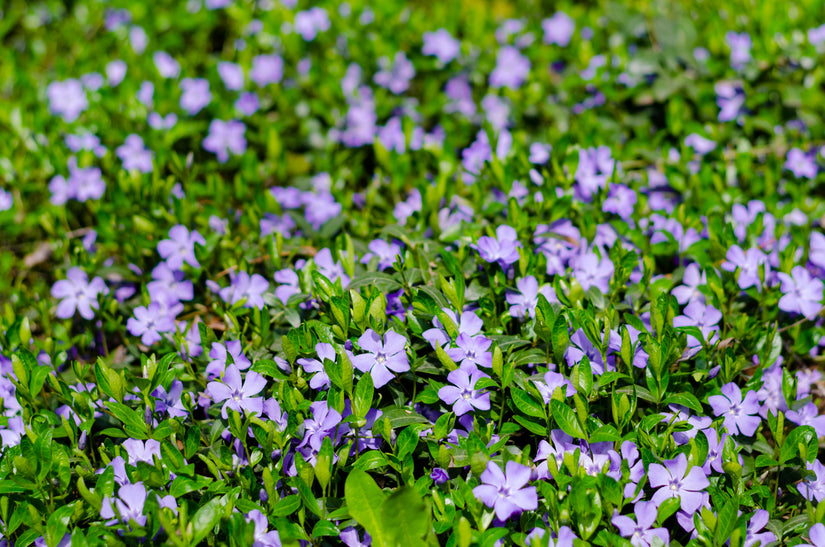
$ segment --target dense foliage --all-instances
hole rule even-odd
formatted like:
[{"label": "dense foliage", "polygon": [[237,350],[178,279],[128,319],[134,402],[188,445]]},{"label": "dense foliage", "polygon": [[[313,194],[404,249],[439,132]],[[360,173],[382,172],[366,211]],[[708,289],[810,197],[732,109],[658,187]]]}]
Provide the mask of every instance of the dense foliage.
[{"label": "dense foliage", "polygon": [[42,0],[7,0],[0,8],[0,531],[7,545],[436,545],[825,545],[825,472],[818,449],[825,432],[822,373],[823,328],[825,131],[825,6],[817,1],[705,0],[561,3],[518,0],[444,2],[259,0]]}]

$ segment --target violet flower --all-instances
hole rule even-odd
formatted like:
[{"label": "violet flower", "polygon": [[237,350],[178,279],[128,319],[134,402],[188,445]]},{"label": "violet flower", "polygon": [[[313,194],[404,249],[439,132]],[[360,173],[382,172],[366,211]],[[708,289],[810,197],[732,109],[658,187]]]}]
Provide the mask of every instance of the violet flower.
[{"label": "violet flower", "polygon": [[141,306],[134,309],[134,317],[130,317],[127,321],[127,330],[134,336],[140,336],[142,344],[149,346],[162,339],[160,333],[171,332],[175,330],[175,326],[174,317],[169,315],[164,307],[159,302],[151,302],[148,307]]},{"label": "violet flower", "polygon": [[162,78],[177,78],[180,74],[181,68],[179,63],[167,53],[162,51],[158,51],[153,54],[153,62],[155,65]]},{"label": "violet flower", "polygon": [[380,70],[375,74],[374,79],[376,84],[389,90],[393,93],[397,95],[402,93],[408,89],[410,81],[415,75],[415,69],[411,61],[410,62],[403,51],[398,51],[392,61],[385,57],[379,58],[379,64]]},{"label": "violet flower", "polygon": [[264,87],[269,84],[280,82],[283,76],[284,63],[282,58],[274,53],[267,55],[258,55],[252,59],[252,66],[249,75],[250,79],[260,87]]},{"label": "violet flower", "polygon": [[144,441],[130,438],[123,442],[122,447],[126,452],[128,456],[128,463],[135,466],[139,460],[154,466],[153,456],[157,456],[160,461],[161,457],[161,446],[159,441],[151,439]]},{"label": "violet flower", "polygon": [[263,397],[254,397],[266,387],[266,379],[258,373],[252,371],[246,372],[246,377],[242,385],[240,369],[236,364],[227,366],[222,381],[213,381],[208,383],[207,392],[212,398],[215,403],[226,401],[221,410],[221,414],[224,419],[228,419],[228,410],[232,409],[242,413],[255,413],[259,415],[263,414]]},{"label": "violet flower", "polygon": [[798,313],[810,320],[815,319],[822,308],[823,284],[821,280],[812,277],[809,271],[801,266],[795,266],[790,275],[780,271],[777,276],[781,283],[781,290],[783,294],[778,303],[779,309],[790,313]]},{"label": "violet flower", "polygon": [[424,44],[422,48],[422,54],[430,56],[436,56],[441,64],[447,64],[458,56],[460,52],[460,41],[456,39],[445,28],[441,28],[433,32],[425,32],[422,37]]},{"label": "violet flower", "polygon": [[330,437],[333,445],[336,445],[342,436],[349,431],[347,424],[342,424],[342,418],[341,414],[329,406],[326,401],[316,401],[310,405],[310,411],[313,418],[306,418],[303,424],[304,434],[303,440],[296,448],[302,448],[308,445],[315,453],[320,449],[324,438]]},{"label": "violet flower", "polygon": [[562,47],[566,47],[569,43],[575,29],[575,22],[570,16],[563,12],[557,12],[551,17],[543,20],[541,24],[544,34],[544,43],[549,44],[556,44]]},{"label": "violet flower", "polygon": [[480,477],[482,484],[473,489],[473,494],[489,508],[493,508],[499,520],[504,521],[525,511],[538,509],[538,498],[535,486],[524,486],[530,481],[530,468],[513,461],[508,461],[504,472],[493,461],[489,461],[485,470]]},{"label": "violet flower", "polygon": [[371,537],[368,532],[364,531],[363,542],[359,537],[358,530],[354,527],[350,526],[340,532],[339,537],[342,543],[348,547],[371,547]]},{"label": "violet flower", "polygon": [[332,345],[328,343],[320,342],[316,344],[315,349],[318,359],[306,358],[299,358],[296,362],[303,367],[304,371],[309,374],[315,373],[309,383],[310,387],[316,390],[321,390],[328,389],[331,384],[330,379],[325,370],[324,364],[324,360],[329,360],[333,362],[337,361],[337,355]]},{"label": "violet flower", "polygon": [[791,148],[787,154],[785,163],[783,167],[793,173],[795,177],[800,178],[815,179],[818,172],[818,167],[815,160],[815,154],[804,153],[800,148]]},{"label": "violet flower", "polygon": [[496,230],[496,237],[484,236],[480,237],[475,247],[478,251],[482,259],[489,263],[496,262],[505,270],[511,265],[519,260],[519,256],[518,248],[522,246],[518,239],[517,233],[512,227],[505,225],[499,225]]},{"label": "violet flower", "polygon": [[525,56],[514,46],[504,46],[497,52],[496,66],[489,77],[489,85],[493,88],[500,88],[505,87],[511,89],[518,89],[526,80],[529,74],[531,66],[529,59]]},{"label": "violet flower", "polygon": [[808,477],[796,486],[802,496],[807,500],[812,501],[815,499],[817,503],[822,502],[825,497],[825,467],[818,459],[811,463],[806,463],[806,469],[814,473],[814,477]]},{"label": "violet flower", "polygon": [[116,149],[115,153],[121,159],[124,170],[136,170],[143,173],[151,173],[153,170],[153,162],[152,164],[153,153],[145,147],[143,139],[138,135],[134,134],[130,134],[122,145]]},{"label": "violet flower", "polygon": [[256,308],[260,310],[264,309],[265,305],[262,294],[269,289],[269,284],[264,277],[258,274],[253,274],[251,277],[247,272],[241,271],[236,274],[230,270],[230,285],[220,290],[220,297],[229,305],[233,305],[245,299],[243,307],[248,308]]},{"label": "violet flower", "polygon": [[212,360],[206,366],[205,373],[209,379],[217,378],[224,374],[227,366],[233,364],[240,370],[247,370],[252,364],[243,352],[242,345],[239,340],[230,340],[223,343],[213,341],[209,355]]},{"label": "violet flower", "polygon": [[183,391],[183,385],[180,380],[174,379],[171,384],[168,393],[163,386],[158,386],[151,394],[155,399],[155,410],[160,413],[164,413],[171,417],[178,417],[185,418],[189,413],[183,405],[181,398]]},{"label": "violet flower", "polygon": [[93,310],[100,309],[96,298],[101,294],[108,294],[109,290],[105,283],[100,277],[95,276],[90,283],[86,272],[78,267],[73,267],[66,272],[67,279],[58,281],[52,286],[51,293],[53,297],[61,299],[56,311],[56,317],[63,319],[67,319],[78,313],[85,319],[89,320],[93,319],[95,314]]},{"label": "violet flower", "polygon": [[580,255],[571,259],[571,264],[573,271],[573,275],[579,283],[583,290],[587,291],[591,287],[596,287],[604,294],[609,294],[609,285],[614,273],[614,266],[611,260],[606,256],[600,257],[592,251]]},{"label": "violet flower", "polygon": [[724,271],[734,272],[739,269],[738,281],[739,287],[743,290],[753,286],[757,288],[757,290],[761,289],[761,281],[759,275],[759,265],[767,265],[769,259],[762,251],[757,248],[753,248],[743,251],[738,245],[734,245],[727,251],[726,260],[721,266]]},{"label": "violet flower", "polygon": [[209,84],[208,80],[201,78],[184,78],[180,83],[180,87],[182,91],[180,102],[180,107],[190,115],[195,115],[199,112],[211,102],[212,95],[209,89]]},{"label": "violet flower", "polygon": [[374,330],[368,329],[358,340],[359,346],[368,353],[357,355],[350,354],[353,367],[362,372],[370,372],[375,388],[381,388],[394,378],[393,372],[401,373],[411,369],[405,349],[407,341],[405,337],[391,330],[387,331],[382,339]]},{"label": "violet flower", "polygon": [[246,127],[244,123],[236,120],[225,121],[216,119],[211,122],[209,128],[209,134],[203,139],[203,146],[205,150],[216,154],[219,163],[225,163],[229,158],[231,152],[234,155],[241,155],[246,151],[247,143],[245,136]]},{"label": "violet flower", "polygon": [[128,484],[121,486],[118,491],[118,495],[114,500],[108,496],[103,499],[100,511],[101,518],[108,519],[114,519],[111,523],[117,522],[118,516],[123,523],[127,524],[133,521],[143,527],[146,523],[147,517],[143,515],[144,506],[148,495],[145,487],[141,481],[134,484]]},{"label": "violet flower", "polygon": [[244,74],[243,69],[239,64],[224,61],[217,64],[217,71],[226,88],[231,91],[237,91],[243,89],[244,83]]},{"label": "violet flower", "polygon": [[679,454],[676,459],[664,461],[664,465],[654,463],[650,465],[648,472],[648,479],[652,488],[659,488],[650,500],[658,506],[667,499],[679,497],[681,501],[681,508],[690,515],[699,509],[707,495],[704,491],[710,483],[700,467],[692,467],[688,473],[687,460],[685,454]]},{"label": "violet flower", "polygon": [[716,416],[724,416],[724,425],[728,432],[735,435],[740,433],[747,436],[753,436],[761,421],[758,416],[759,408],[757,393],[753,391],[747,391],[743,401],[741,390],[735,383],[731,382],[721,387],[722,395],[716,395],[708,397],[708,402],[711,406]]},{"label": "violet flower", "polygon": [[611,522],[619,531],[622,536],[630,539],[631,544],[635,547],[650,547],[654,537],[658,537],[666,546],[669,542],[669,534],[667,528],[653,528],[655,522],[658,515],[657,504],[651,501],[640,501],[635,504],[634,509],[636,520],[623,515],[619,515],[617,511],[614,512]]},{"label": "violet flower", "polygon": [[544,285],[540,288],[534,276],[526,276],[518,280],[516,284],[518,292],[507,291],[506,300],[511,306],[508,313],[513,317],[524,319],[529,316],[532,320],[535,316],[535,311],[538,304],[538,295],[542,293],[549,302],[557,302],[558,300],[553,289],[550,285]]},{"label": "violet flower", "polygon": [[812,402],[807,404],[798,410],[788,410],[785,417],[790,421],[800,426],[805,425],[813,427],[816,433],[817,438],[825,437],[825,416],[821,416],[815,403]]},{"label": "violet flower", "polygon": [[75,121],[83,111],[87,109],[89,105],[85,89],[79,80],[75,79],[66,79],[68,80],[51,82],[46,89],[49,102],[49,108],[52,114],[60,116],[67,122],[71,123]]},{"label": "violet flower", "polygon": [[452,385],[447,385],[439,389],[438,394],[439,398],[447,404],[453,405],[453,410],[458,417],[475,409],[490,410],[490,396],[488,392],[475,389],[475,385],[480,378],[488,376],[475,368],[463,367],[452,371],[448,374],[447,379]]},{"label": "violet flower", "polygon": [[196,230],[189,231],[184,225],[174,225],[169,232],[170,239],[163,240],[159,242],[157,248],[161,257],[166,260],[168,266],[173,270],[180,270],[185,262],[195,268],[200,269],[200,264],[195,256],[194,249],[195,244],[206,245],[206,241],[200,233]]},{"label": "violet flower", "polygon": [[490,348],[492,341],[482,335],[470,335],[466,333],[460,333],[456,338],[455,342],[458,347],[446,349],[446,352],[451,359],[467,370],[473,370],[480,366],[487,368],[492,367],[492,352],[487,350]]},{"label": "violet flower", "polygon": [[701,271],[697,263],[690,263],[685,269],[682,279],[683,284],[674,288],[671,292],[681,306],[696,300],[704,304],[705,300],[704,294],[698,288],[707,284],[707,276],[705,272]]}]

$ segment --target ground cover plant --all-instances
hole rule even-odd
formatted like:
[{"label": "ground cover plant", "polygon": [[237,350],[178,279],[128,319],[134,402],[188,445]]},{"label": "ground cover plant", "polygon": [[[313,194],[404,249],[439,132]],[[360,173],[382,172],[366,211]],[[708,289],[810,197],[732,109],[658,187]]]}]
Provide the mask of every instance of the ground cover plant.
[{"label": "ground cover plant", "polygon": [[441,2],[260,0],[104,1],[9,1],[0,6],[0,529],[4,545],[496,546],[630,545],[825,545],[825,469],[819,457],[825,426],[822,373],[825,224],[821,167],[825,162],[825,6],[813,0],[776,3],[753,0],[558,3],[518,0]]}]

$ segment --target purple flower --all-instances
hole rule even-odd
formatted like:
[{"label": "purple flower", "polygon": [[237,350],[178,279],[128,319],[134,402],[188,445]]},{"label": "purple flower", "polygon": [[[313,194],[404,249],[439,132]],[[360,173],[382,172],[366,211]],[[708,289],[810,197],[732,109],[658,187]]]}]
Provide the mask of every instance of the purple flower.
[{"label": "purple flower", "polygon": [[209,134],[203,139],[203,146],[205,150],[216,154],[217,158],[220,163],[225,163],[229,158],[230,152],[236,155],[241,155],[246,151],[247,143],[245,136],[246,127],[244,123],[236,120],[225,121],[216,119],[210,123]]},{"label": "purple flower", "polygon": [[696,153],[703,156],[716,148],[716,142],[706,138],[696,133],[692,133],[685,138],[684,142],[685,146],[692,147]]},{"label": "purple flower", "polygon": [[500,467],[490,460],[485,470],[480,477],[482,484],[473,489],[473,494],[488,507],[494,508],[497,518],[503,521],[526,510],[534,510],[538,508],[538,500],[536,488],[531,486],[525,487],[530,479],[530,468],[513,461],[508,461],[503,472]]},{"label": "purple flower", "polygon": [[718,82],[715,86],[715,90],[717,94],[717,104],[720,109],[717,119],[721,122],[731,121],[739,117],[743,110],[745,102],[745,95],[740,83],[739,85],[726,82]]},{"label": "purple flower", "polygon": [[153,54],[153,61],[162,78],[177,78],[180,74],[181,68],[179,63],[167,53],[162,51],[158,51]]},{"label": "purple flower", "polygon": [[295,15],[293,27],[296,32],[301,35],[304,40],[309,42],[314,40],[318,33],[327,31],[330,27],[330,21],[328,13],[325,9],[318,7],[314,7],[307,10],[299,12]]},{"label": "purple flower", "polygon": [[809,261],[821,269],[825,270],[825,236],[820,232],[811,232],[810,238]]},{"label": "purple flower", "polygon": [[635,191],[628,187],[622,184],[611,184],[608,195],[603,204],[604,211],[613,213],[619,216],[625,221],[629,221],[635,209],[635,205],[637,201],[637,195]]},{"label": "purple flower", "polygon": [[727,260],[720,265],[724,271],[734,272],[739,268],[738,285],[743,290],[753,286],[760,290],[761,284],[759,273],[759,267],[764,264],[767,269],[768,257],[762,251],[754,247],[745,252],[737,245],[733,245],[728,251],[726,255]]},{"label": "purple flower", "polygon": [[309,374],[315,373],[309,383],[312,388],[318,390],[328,389],[331,384],[330,379],[325,370],[324,364],[324,360],[329,360],[333,362],[337,361],[337,355],[332,345],[328,343],[320,342],[316,344],[315,349],[318,359],[304,358],[299,358],[296,362],[303,367],[304,371]]},{"label": "purple flower", "polygon": [[489,263],[496,262],[505,270],[511,265],[519,260],[519,256],[518,248],[522,246],[518,239],[516,230],[509,226],[505,225],[499,225],[496,230],[496,237],[483,236],[479,238],[475,247],[478,251],[482,259]]},{"label": "purple flower", "polygon": [[178,118],[175,113],[169,113],[165,118],[156,112],[151,112],[148,116],[147,121],[150,127],[156,130],[170,129],[176,125]]},{"label": "purple flower", "polygon": [[[483,322],[474,311],[465,311],[461,313],[460,317],[452,310],[448,308],[441,308],[457,325],[459,334],[465,334],[470,337],[479,333],[483,326]],[[423,332],[422,335],[435,348],[436,345],[445,346],[449,344],[451,339],[449,335],[438,317],[433,317],[433,323],[434,327]]]},{"label": "purple flower", "polygon": [[811,463],[807,463],[807,470],[814,472],[814,477],[811,477],[798,484],[797,488],[802,496],[809,501],[815,500],[819,503],[825,499],[825,467],[818,459]]},{"label": "purple flower", "polygon": [[162,339],[160,333],[171,332],[175,330],[174,316],[170,316],[166,309],[158,302],[151,302],[148,307],[141,306],[134,309],[134,317],[130,317],[127,321],[127,330],[134,336],[140,336],[143,344],[149,346]]},{"label": "purple flower", "polygon": [[243,89],[244,83],[244,74],[243,69],[240,65],[233,63],[224,61],[217,64],[217,71],[226,88],[232,91],[237,91]]},{"label": "purple flower", "polygon": [[91,151],[98,157],[103,157],[107,151],[106,147],[101,145],[100,139],[92,133],[88,132],[82,132],[78,134],[70,134],[65,137],[65,141],[66,145],[71,151],[75,153],[86,150]]},{"label": "purple flower", "polygon": [[449,479],[449,475],[445,469],[436,467],[432,471],[430,475],[431,479],[433,480],[434,484],[439,485],[446,483]]},{"label": "purple flower", "polygon": [[544,19],[541,24],[544,34],[544,42],[547,44],[556,44],[563,47],[568,45],[575,29],[575,23],[573,19],[564,12],[557,12],[550,18]]},{"label": "purple flower", "polygon": [[160,413],[165,413],[172,417],[180,417],[185,418],[189,413],[183,405],[181,398],[183,391],[183,383],[179,380],[174,378],[168,392],[163,386],[159,386],[152,392],[152,396],[156,398],[155,405],[155,410]]},{"label": "purple flower", "polygon": [[250,511],[247,515],[247,521],[254,524],[253,542],[253,547],[281,547],[282,544],[277,530],[268,531],[268,520],[266,516],[257,509]]},{"label": "purple flower", "polygon": [[128,456],[128,462],[132,465],[136,465],[138,461],[146,462],[152,465],[154,464],[153,456],[157,456],[161,460],[161,446],[159,441],[151,439],[144,441],[131,438],[124,441],[122,445],[123,449],[125,449]]},{"label": "purple flower", "polygon": [[822,307],[823,289],[823,284],[821,280],[812,277],[809,271],[801,266],[795,266],[790,275],[780,271],[777,276],[781,283],[781,290],[783,294],[779,301],[779,309],[791,313],[801,314],[809,320],[815,319]]},{"label": "purple flower", "polygon": [[667,528],[652,528],[658,515],[657,504],[651,501],[641,501],[635,504],[634,509],[636,521],[626,516],[620,515],[616,511],[610,522],[619,530],[621,536],[629,538],[634,547],[649,547],[654,537],[658,537],[666,546],[669,542],[669,534]]},{"label": "purple flower", "polygon": [[[718,337],[719,328],[717,325],[722,318],[721,312],[712,306],[704,304],[695,299],[685,307],[684,314],[673,318],[673,327],[697,326],[700,329],[704,338],[709,344],[713,344]],[[688,348],[692,351],[698,352],[701,347],[701,342],[692,335],[687,335]]]},{"label": "purple flower", "polygon": [[171,295],[175,300],[182,301],[188,301],[194,299],[194,290],[193,283],[185,278],[184,273],[179,270],[172,270],[166,262],[160,262],[152,271],[152,276],[153,280],[147,284],[148,291],[153,300],[160,300],[169,301],[168,296],[164,298],[163,295]]},{"label": "purple flower", "polygon": [[143,173],[151,173],[153,170],[153,162],[152,164],[153,153],[145,147],[143,139],[139,135],[131,134],[126,139],[122,145],[116,149],[115,153],[123,162],[122,166],[124,170],[137,170]]},{"label": "purple flower", "polygon": [[590,251],[572,258],[571,263],[573,271],[573,275],[585,291],[592,287],[596,287],[604,294],[608,294],[610,281],[614,272],[614,266],[611,260],[605,255],[600,259],[594,252]]},{"label": "purple flower", "polygon": [[340,261],[333,261],[331,252],[328,247],[319,251],[315,256],[313,260],[317,271],[333,283],[340,278],[342,286],[346,287],[349,283],[349,278],[344,272]]},{"label": "purple flower", "polygon": [[266,379],[256,372],[250,371],[246,373],[246,377],[242,385],[240,369],[236,364],[227,366],[222,381],[213,381],[208,383],[207,392],[212,398],[215,403],[226,401],[222,408],[221,414],[223,418],[227,420],[229,408],[239,412],[254,413],[261,415],[263,411],[263,397],[254,397],[266,387]]},{"label": "purple flower", "polygon": [[246,116],[251,116],[260,108],[260,100],[257,94],[253,92],[243,92],[234,104],[235,109]]},{"label": "purple flower", "polygon": [[212,360],[208,364],[205,370],[207,377],[211,379],[223,375],[228,364],[234,364],[241,370],[245,370],[251,366],[249,359],[244,355],[241,342],[238,340],[228,340],[225,344],[213,341],[209,356]]},{"label": "purple flower", "polygon": [[769,531],[757,533],[766,526],[769,521],[770,516],[769,512],[763,509],[757,509],[749,521],[747,528],[745,541],[742,547],[752,547],[756,545],[767,545],[776,542],[777,539],[774,533]]},{"label": "purple flower", "polygon": [[788,420],[798,425],[807,425],[814,428],[818,438],[825,436],[825,416],[819,415],[817,405],[813,402],[807,404],[798,410],[790,410],[785,414]]},{"label": "purple flower", "polygon": [[725,36],[726,42],[730,48],[730,60],[731,66],[735,69],[740,69],[751,60],[751,55],[750,50],[752,46],[752,42],[750,36],[746,33],[737,33],[729,30]]},{"label": "purple flower", "polygon": [[104,281],[99,277],[94,277],[90,283],[86,272],[78,267],[73,267],[66,272],[67,279],[58,281],[52,286],[51,293],[53,297],[61,299],[56,311],[56,317],[63,319],[67,319],[78,313],[87,320],[93,319],[95,310],[100,309],[96,298],[101,294],[108,294],[109,290]]},{"label": "purple flower", "polygon": [[0,188],[0,212],[10,210],[14,202],[12,192],[8,192]]},{"label": "purple flower", "polygon": [[375,388],[380,388],[393,379],[393,372],[401,373],[410,369],[409,363],[405,348],[407,341],[405,337],[391,330],[386,332],[383,339],[372,329],[368,329],[358,340],[359,346],[368,353],[353,355],[350,358],[354,367],[362,372],[370,372]]},{"label": "purple flower", "polygon": [[[808,533],[812,546],[817,547],[825,547],[825,526],[821,523],[816,523],[810,529]],[[825,24],[820,28],[823,28],[823,32],[825,35]],[[825,40],[825,37],[822,39]]]},{"label": "purple flower", "polygon": [[282,58],[274,53],[267,55],[261,55],[257,56],[252,59],[252,66],[249,75],[250,79],[260,87],[264,87],[269,84],[280,82],[283,76],[284,63]]},{"label": "purple flower", "polygon": [[233,305],[245,299],[243,307],[248,308],[255,308],[262,310],[265,306],[262,295],[269,288],[269,284],[264,277],[258,274],[254,274],[251,276],[246,272],[242,271],[237,274],[230,270],[230,286],[223,288],[220,292],[221,297],[228,305]]},{"label": "purple flower", "polygon": [[[121,486],[118,492],[118,497],[113,500],[108,496],[103,499],[100,514],[101,518],[108,519],[115,519],[120,518],[121,522],[127,524],[131,521],[135,522],[140,526],[145,526],[147,517],[142,514],[147,497],[147,492],[145,487],[142,482],[132,484],[128,484]],[[110,522],[113,523],[118,521],[116,519]]]},{"label": "purple flower", "polygon": [[488,351],[492,341],[481,335],[470,335],[466,333],[460,333],[455,342],[458,347],[446,349],[446,352],[453,361],[461,363],[459,365],[467,370],[474,370],[477,366],[492,367],[492,352]]},{"label": "purple flower", "polygon": [[297,448],[302,448],[308,445],[314,452],[320,450],[324,438],[330,437],[334,446],[348,430],[348,426],[342,423],[342,415],[334,409],[329,407],[326,401],[316,401],[310,405],[310,410],[312,414],[312,419],[308,418],[303,422],[304,438]]},{"label": "purple flower", "polygon": [[529,59],[525,56],[514,46],[504,46],[498,51],[496,65],[489,78],[489,85],[493,88],[499,88],[506,87],[512,89],[517,89],[525,82],[529,73],[531,66]]},{"label": "purple flower", "polygon": [[206,241],[197,230],[189,231],[184,225],[174,225],[169,232],[170,239],[163,240],[158,243],[158,251],[161,257],[165,259],[170,269],[175,270],[182,269],[184,261],[195,268],[200,268],[200,264],[195,256],[194,249],[195,244],[206,245]]},{"label": "purple flower", "polygon": [[691,263],[685,269],[682,280],[683,284],[674,288],[671,292],[681,306],[696,300],[704,304],[705,301],[704,296],[698,288],[707,284],[707,278],[706,273],[701,271],[697,263]]},{"label": "purple flower", "polygon": [[538,304],[538,295],[542,293],[549,302],[558,302],[552,286],[544,285],[540,288],[534,276],[526,276],[517,281],[517,286],[518,292],[508,292],[506,295],[506,300],[511,306],[508,313],[513,317],[524,319],[528,315],[531,319],[535,317],[535,311]]},{"label": "purple flower", "polygon": [[402,249],[400,244],[394,240],[391,244],[380,239],[376,239],[371,241],[368,247],[371,252],[365,254],[361,259],[361,263],[368,264],[374,256],[378,258],[378,270],[381,271],[392,267],[396,261],[402,259],[401,253]]},{"label": "purple flower", "polygon": [[319,230],[323,224],[336,217],[340,216],[343,209],[342,205],[336,201],[329,191],[324,191],[318,194],[307,192],[303,195],[303,201],[306,206],[305,211],[305,218],[315,230]]},{"label": "purple flower", "polygon": [[452,384],[439,388],[438,395],[441,400],[448,404],[453,405],[453,410],[458,417],[468,412],[472,412],[474,408],[480,410],[490,410],[490,396],[488,392],[476,390],[474,386],[480,378],[488,376],[473,366],[468,368],[463,367],[452,371],[448,374],[447,379]]},{"label": "purple flower", "polygon": [[108,82],[110,86],[115,87],[124,80],[127,70],[127,66],[125,62],[121,60],[113,60],[106,65],[105,70]]},{"label": "purple flower", "polygon": [[753,436],[761,421],[758,415],[759,409],[758,398],[755,391],[748,391],[743,401],[741,390],[735,383],[731,382],[721,387],[722,395],[710,396],[708,400],[716,416],[724,416],[724,425],[730,434],[742,434],[748,436]]},{"label": "purple flower", "polygon": [[286,305],[290,297],[301,292],[298,275],[295,271],[289,268],[276,271],[274,275],[274,280],[281,285],[275,289],[275,296],[285,305]]},{"label": "purple flower", "polygon": [[575,394],[576,390],[571,381],[565,378],[562,374],[551,371],[545,373],[543,382],[534,380],[533,381],[542,397],[545,405],[549,404],[556,389],[561,389],[562,397],[569,397]]},{"label": "purple flower", "polygon": [[408,89],[410,80],[415,76],[415,69],[411,61],[410,62],[403,51],[398,51],[395,56],[392,62],[386,57],[379,58],[379,64],[380,70],[375,74],[374,79],[375,83],[382,87],[388,89],[395,94],[400,94]]},{"label": "purple flower", "polygon": [[190,115],[195,115],[210,103],[212,98],[208,80],[201,78],[184,78],[180,83],[180,87],[182,91],[180,102],[180,107]]},{"label": "purple flower", "polygon": [[433,32],[425,32],[423,35],[423,42],[422,53],[425,55],[436,56],[441,64],[446,64],[457,57],[460,52],[460,41],[456,40],[445,28],[441,28]]},{"label": "purple flower", "polygon": [[654,494],[651,500],[657,507],[667,499],[679,497],[681,501],[681,508],[686,512],[691,514],[698,510],[703,503],[707,495],[704,491],[710,484],[702,469],[694,466],[687,472],[687,460],[685,454],[679,454],[676,459],[664,461],[664,465],[654,463],[649,466],[648,479],[652,488],[659,488]]},{"label": "purple flower", "polygon": [[815,159],[815,154],[807,154],[798,148],[793,148],[788,151],[784,168],[789,170],[798,178],[804,178],[813,179],[817,176],[818,168]]},{"label": "purple flower", "polygon": [[89,105],[85,89],[79,80],[75,79],[68,79],[64,81],[56,81],[49,84],[47,88],[47,95],[49,102],[49,108],[52,114],[61,116],[65,121],[70,123],[75,121],[79,116]]}]

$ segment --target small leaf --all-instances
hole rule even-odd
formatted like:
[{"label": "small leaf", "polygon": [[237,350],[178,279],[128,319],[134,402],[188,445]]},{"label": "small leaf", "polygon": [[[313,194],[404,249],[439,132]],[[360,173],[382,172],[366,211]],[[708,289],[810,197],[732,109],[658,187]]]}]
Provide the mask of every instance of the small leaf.
[{"label": "small leaf", "polygon": [[552,400],[550,403],[553,417],[560,428],[566,433],[572,437],[586,439],[586,433],[574,410],[569,407],[562,402],[557,400]]}]

